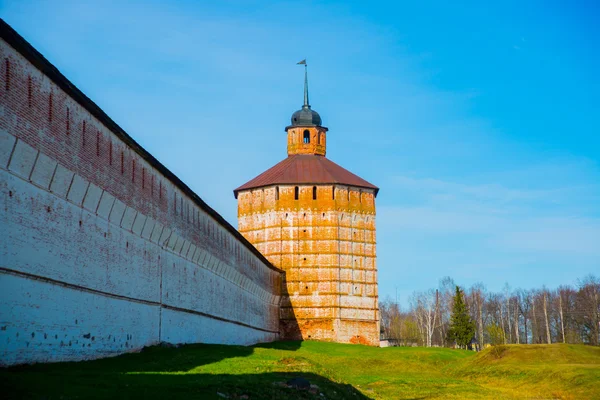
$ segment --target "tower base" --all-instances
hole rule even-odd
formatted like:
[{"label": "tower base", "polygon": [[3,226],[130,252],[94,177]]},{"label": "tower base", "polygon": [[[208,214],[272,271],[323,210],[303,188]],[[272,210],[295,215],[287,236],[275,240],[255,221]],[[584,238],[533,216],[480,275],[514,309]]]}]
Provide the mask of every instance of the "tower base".
[{"label": "tower base", "polygon": [[280,319],[280,336],[282,340],[311,340],[328,341],[342,343],[360,344],[379,347],[380,342],[379,321],[375,320],[328,319]]}]

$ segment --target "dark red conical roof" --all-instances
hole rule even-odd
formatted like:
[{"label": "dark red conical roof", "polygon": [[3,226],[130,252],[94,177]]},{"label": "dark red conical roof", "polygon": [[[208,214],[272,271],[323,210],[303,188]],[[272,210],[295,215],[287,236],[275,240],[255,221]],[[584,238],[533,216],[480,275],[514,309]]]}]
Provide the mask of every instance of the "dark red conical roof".
[{"label": "dark red conical roof", "polygon": [[287,184],[291,185],[300,184],[339,184],[370,189],[374,190],[376,195],[379,188],[345,169],[323,156],[297,154],[290,156],[248,182],[234,190],[234,194],[237,199],[239,191],[280,184]]}]

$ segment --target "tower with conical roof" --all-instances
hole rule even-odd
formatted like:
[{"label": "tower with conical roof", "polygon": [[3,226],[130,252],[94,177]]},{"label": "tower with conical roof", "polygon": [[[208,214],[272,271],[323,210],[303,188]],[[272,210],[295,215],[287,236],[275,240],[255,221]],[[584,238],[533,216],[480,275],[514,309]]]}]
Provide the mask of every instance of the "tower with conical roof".
[{"label": "tower with conical roof", "polygon": [[322,125],[321,117],[309,105],[307,72],[305,67],[304,103],[301,109],[293,113],[290,125],[286,127],[288,157],[271,168],[234,190],[234,194],[238,201],[238,230],[274,264],[286,272],[284,294],[280,310],[281,324],[280,331],[282,339],[326,340],[340,342],[379,345],[378,293],[377,286],[375,219],[375,200],[378,188],[326,158],[327,128]]}]

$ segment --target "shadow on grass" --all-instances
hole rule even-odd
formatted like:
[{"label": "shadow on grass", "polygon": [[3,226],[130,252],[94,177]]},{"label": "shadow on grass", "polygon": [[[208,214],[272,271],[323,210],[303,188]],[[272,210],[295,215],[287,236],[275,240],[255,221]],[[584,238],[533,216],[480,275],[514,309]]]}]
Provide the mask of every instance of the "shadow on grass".
[{"label": "shadow on grass", "polygon": [[[95,398],[144,398],[155,399],[180,398],[221,399],[225,398],[272,399],[369,399],[350,385],[336,382],[320,374],[309,371],[302,371],[300,366],[289,364],[284,354],[281,360],[268,360],[260,358],[246,359],[253,353],[255,348],[264,348],[293,351],[300,347],[301,342],[276,342],[261,344],[253,347],[197,344],[176,348],[150,347],[139,353],[92,361],[32,365],[0,369],[0,385],[4,398],[52,399]],[[287,387],[286,382],[295,377],[302,377],[319,388],[311,391]],[[239,361],[231,360],[219,366],[209,365],[231,358],[243,358]],[[304,369],[316,368],[310,365]]]},{"label": "shadow on grass", "polygon": [[[51,373],[46,377],[34,375],[27,376],[22,374],[9,382],[3,382],[3,399],[102,399],[106,398],[153,399],[221,399],[225,398],[236,399],[244,398],[251,399],[369,399],[351,385],[334,382],[319,375],[308,373],[267,373],[234,375],[230,374],[188,374],[184,375],[170,374],[104,374],[97,376],[73,375],[69,377],[56,375]],[[319,388],[312,391],[287,387],[283,383],[299,376],[307,379],[313,384]]]},{"label": "shadow on grass", "polygon": [[295,341],[289,340],[291,341],[282,341],[262,343],[257,344],[252,347],[259,348],[272,349],[290,351],[295,351],[300,348],[302,344],[302,340],[293,340]]},{"label": "shadow on grass", "polygon": [[295,351],[301,347],[301,341],[263,343],[251,346],[204,344],[193,344],[165,347],[159,345],[147,347],[136,353],[128,353],[117,356],[88,361],[72,362],[46,363],[11,367],[7,371],[28,371],[49,370],[62,372],[75,370],[86,371],[92,373],[107,371],[122,373],[134,371],[139,372],[179,372],[184,373],[199,367],[219,362],[226,359],[252,356],[256,347],[291,351]]}]

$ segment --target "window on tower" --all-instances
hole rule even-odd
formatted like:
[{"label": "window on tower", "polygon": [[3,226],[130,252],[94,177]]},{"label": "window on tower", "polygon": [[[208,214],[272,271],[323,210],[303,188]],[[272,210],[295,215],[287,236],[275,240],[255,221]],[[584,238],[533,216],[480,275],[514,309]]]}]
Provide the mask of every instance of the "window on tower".
[{"label": "window on tower", "polygon": [[315,186],[313,186],[313,193],[312,191],[313,196],[313,200],[316,200],[317,198],[317,187]]},{"label": "window on tower", "polygon": [[299,196],[299,189],[297,185],[295,188],[295,200],[298,200]]},{"label": "window on tower", "polygon": [[305,144],[309,144],[310,142],[310,134],[309,130],[304,130],[303,135],[303,139]]}]

